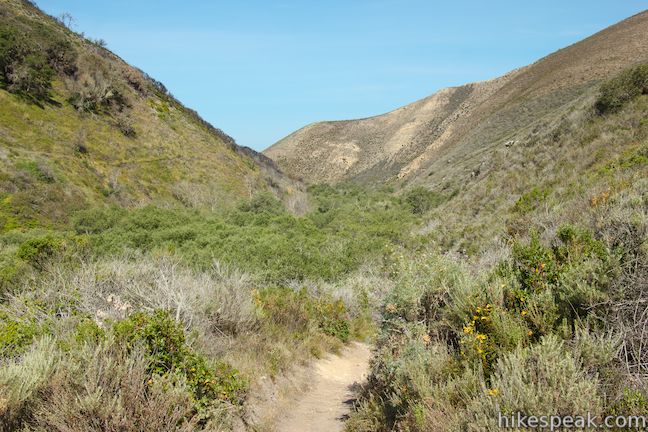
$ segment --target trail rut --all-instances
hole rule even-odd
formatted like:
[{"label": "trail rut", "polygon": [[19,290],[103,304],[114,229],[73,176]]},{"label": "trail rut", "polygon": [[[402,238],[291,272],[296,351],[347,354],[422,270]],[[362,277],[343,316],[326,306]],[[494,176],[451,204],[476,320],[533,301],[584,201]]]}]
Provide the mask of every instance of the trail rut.
[{"label": "trail rut", "polygon": [[276,432],[331,432],[342,431],[344,427],[344,422],[350,412],[352,402],[356,395],[354,390],[355,384],[360,384],[365,381],[369,368],[369,361],[371,357],[371,350],[369,346],[361,343],[353,343],[347,347],[338,355],[330,355],[315,364],[316,371],[309,391],[302,395],[277,423]]}]

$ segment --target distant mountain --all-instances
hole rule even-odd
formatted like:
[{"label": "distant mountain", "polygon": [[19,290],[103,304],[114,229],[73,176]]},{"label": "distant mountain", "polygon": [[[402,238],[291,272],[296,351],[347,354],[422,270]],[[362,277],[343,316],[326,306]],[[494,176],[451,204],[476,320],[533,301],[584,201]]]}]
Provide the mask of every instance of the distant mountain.
[{"label": "distant mountain", "polygon": [[238,199],[260,191],[272,191],[285,200],[295,203],[301,186],[282,175],[268,158],[249,149],[240,147],[230,137],[203,120],[193,111],[186,108],[167,91],[163,85],[123,61],[107,49],[103,41],[92,41],[66,28],[63,21],[47,16],[29,1],[1,0],[0,5],[0,231],[17,227],[56,223],[65,220],[74,210],[99,203],[129,206],[150,203],[211,208],[229,206]]},{"label": "distant mountain", "polygon": [[600,82],[613,76],[623,69],[648,59],[648,12],[642,12],[582,41],[550,55],[529,66],[517,69],[497,79],[444,89],[426,98],[386,114],[364,119],[316,123],[297,131],[268,148],[264,153],[275,161],[284,171],[309,183],[335,183],[344,181],[375,182],[395,181],[436,184],[453,175],[474,175],[488,159],[485,155],[495,148],[510,145],[535,128],[555,122],[596,91]]}]

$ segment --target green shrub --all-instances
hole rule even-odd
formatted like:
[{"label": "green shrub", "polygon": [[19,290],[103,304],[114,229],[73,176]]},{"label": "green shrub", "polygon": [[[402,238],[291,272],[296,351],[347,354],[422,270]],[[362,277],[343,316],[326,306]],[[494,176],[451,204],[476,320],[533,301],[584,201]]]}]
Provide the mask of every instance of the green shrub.
[{"label": "green shrub", "polygon": [[124,216],[125,210],[115,207],[109,208],[99,208],[82,211],[78,213],[73,217],[72,224],[75,230],[79,234],[98,234],[111,228]]},{"label": "green shrub", "polygon": [[319,327],[323,333],[337,338],[344,342],[348,342],[350,338],[350,323],[347,317],[347,312],[344,303],[340,300],[331,302],[324,300],[319,300],[316,313],[319,318]]},{"label": "green shrub", "polygon": [[187,346],[183,329],[180,324],[173,320],[166,311],[157,311],[153,313],[136,312],[127,319],[117,322],[114,326],[114,331],[120,341],[130,349],[142,345],[147,355],[149,373],[161,376],[171,376],[178,374],[184,378],[194,398],[197,407],[201,409],[206,407],[218,400],[226,400],[236,404],[242,404],[247,385],[236,370],[224,363],[218,363],[213,366],[208,364],[205,358],[199,354],[194,352]]},{"label": "green shrub", "polygon": [[613,339],[583,332],[579,326],[594,312],[592,322],[597,323],[598,307],[606,301],[607,276],[614,261],[608,248],[587,230],[571,226],[562,226],[550,246],[543,243],[535,232],[529,241],[514,243],[511,256],[494,271],[476,279],[459,266],[439,257],[424,260],[404,258],[393,274],[397,281],[387,299],[369,386],[349,424],[357,431],[427,431],[430,424],[444,423],[442,430],[497,430],[497,412],[581,412],[601,412],[604,405],[604,391],[616,385],[618,374],[613,360],[618,347]]},{"label": "green shrub", "polygon": [[525,245],[518,243],[514,244],[512,256],[513,261],[518,280],[523,290],[531,293],[542,291],[557,281],[559,270],[559,266],[555,259],[555,256],[551,248],[544,246],[541,242],[537,233],[532,233],[531,239],[529,243]]},{"label": "green shrub", "polygon": [[[117,254],[129,249],[138,249],[144,252],[174,252],[192,267],[203,270],[209,268],[215,259],[261,277],[271,283],[282,284],[288,280],[321,279],[330,281],[355,270],[368,261],[382,258],[387,253],[389,244],[406,242],[409,237],[408,229],[413,221],[412,213],[394,197],[379,193],[375,199],[355,192],[346,194],[340,191],[326,213],[315,211],[299,218],[288,213],[274,197],[261,195],[241,204],[238,208],[224,214],[201,214],[187,209],[162,209],[151,206],[132,210],[113,209],[84,211],[76,216],[74,226],[77,233],[91,234],[91,243],[97,255]],[[318,202],[328,202],[328,197],[317,197]]]},{"label": "green shrub", "polygon": [[320,322],[319,326],[323,333],[337,338],[341,341],[345,343],[349,341],[350,337],[350,323],[347,321],[342,319],[326,317],[323,317]]},{"label": "green shrub", "polygon": [[558,414],[568,413],[574,415],[600,414],[603,406],[598,379],[588,375],[563,342],[554,337],[545,337],[540,344],[527,348],[519,348],[514,352],[505,356],[498,361],[489,386],[484,386],[481,394],[476,396],[467,406],[465,422],[472,425],[472,430],[500,431],[498,423],[498,413],[505,415],[519,413]]},{"label": "green shrub", "polygon": [[41,55],[35,54],[29,54],[21,60],[20,64],[13,64],[11,68],[11,72],[7,75],[8,89],[13,92],[38,101],[44,101],[49,99],[49,95],[51,88],[51,82],[54,75],[54,71],[49,66],[46,59]]},{"label": "green shrub", "polygon": [[558,230],[554,244],[550,247],[543,245],[536,232],[532,234],[530,242],[526,245],[518,243],[513,246],[512,267],[520,287],[506,289],[505,304],[509,309],[522,313],[528,313],[527,320],[536,336],[545,334],[564,319],[570,324],[588,315],[594,305],[602,304],[606,297],[605,290],[609,283],[609,275],[613,272],[614,260],[610,253],[602,242],[594,239],[590,232],[571,226],[563,226]]},{"label": "green shrub", "polygon": [[349,341],[351,334],[351,324],[345,304],[340,300],[333,300],[325,296],[320,298],[313,297],[304,289],[296,291],[285,287],[274,287],[261,290],[255,293],[254,300],[265,321],[270,323],[278,329],[286,330],[297,338],[305,339],[314,328],[329,336],[335,337],[344,343]]},{"label": "green shrub", "polygon": [[265,320],[281,327],[288,329],[297,337],[303,337],[308,330],[312,322],[312,311],[314,307],[305,289],[295,291],[286,287],[274,287],[261,290],[254,293],[254,301],[262,316]]},{"label": "green shrub", "polygon": [[53,41],[46,51],[47,52],[48,62],[53,69],[67,76],[73,76],[77,71],[77,66],[76,62],[77,58],[77,54],[73,46],[69,41],[63,39],[59,39]]},{"label": "green shrub", "polygon": [[106,338],[106,331],[98,325],[95,321],[89,318],[82,318],[77,324],[74,334],[75,342],[80,345],[82,345],[86,343],[96,345]]},{"label": "green shrub", "polygon": [[22,318],[10,316],[5,312],[0,311],[0,358],[5,357],[14,357],[24,352],[32,343],[34,339],[47,333],[49,329],[47,325],[41,323],[36,319],[32,317],[22,317]]},{"label": "green shrub", "polygon": [[5,86],[11,82],[9,76],[11,73],[14,63],[19,61],[26,55],[27,47],[23,45],[19,36],[16,31],[4,25],[0,29],[0,78]]},{"label": "green shrub", "polygon": [[45,235],[47,236],[32,238],[22,243],[19,247],[16,254],[18,258],[23,260],[38,269],[42,269],[47,262],[58,254],[62,250],[64,243],[61,238],[50,235]]},{"label": "green shrub", "polygon": [[636,416],[640,415],[644,416],[648,415],[648,401],[645,395],[639,389],[624,388],[622,397],[609,408],[607,415],[618,416]]},{"label": "green shrub", "polygon": [[21,278],[29,274],[30,266],[22,260],[15,256],[15,249],[11,248],[0,253],[0,297],[4,296],[5,293],[14,290]]},{"label": "green shrub", "polygon": [[588,260],[596,259],[602,261],[608,261],[609,254],[604,244],[600,241],[594,239],[590,232],[567,225],[560,228],[557,233],[557,241],[552,247],[544,246],[541,242],[537,233],[532,233],[530,242],[525,245],[518,243],[514,245],[512,254],[513,264],[518,280],[523,290],[530,292],[539,292],[551,285],[556,285],[561,275],[570,267],[579,265]]},{"label": "green shrub", "polygon": [[595,103],[595,110],[601,115],[618,111],[626,104],[640,95],[648,93],[648,64],[642,64],[624,71],[616,77],[604,83],[601,87],[599,96]]},{"label": "green shrub", "polygon": [[514,205],[512,211],[516,213],[524,215],[532,211],[538,207],[538,205],[546,201],[550,193],[550,189],[546,187],[535,186],[530,190],[521,195]]},{"label": "green shrub", "polygon": [[149,367],[151,372],[162,375],[174,369],[176,365],[180,364],[185,354],[185,343],[184,330],[164,311],[157,311],[152,314],[141,312],[135,313],[125,320],[117,322],[114,326],[114,330],[119,339],[124,341],[132,350],[138,343],[143,343],[150,360]]},{"label": "green shrub", "polygon": [[74,65],[76,56],[70,44],[38,23],[24,21],[20,22],[4,18],[0,28],[0,84],[8,90],[23,96],[36,102],[40,102],[49,100],[52,83],[56,71],[68,74],[73,74],[75,70]]},{"label": "green shrub", "polygon": [[574,262],[594,257],[605,259],[608,254],[605,244],[601,241],[595,239],[590,231],[570,225],[565,225],[560,227],[557,233],[557,238],[563,243],[555,247],[555,254],[558,260],[563,263]]},{"label": "green shrub", "polygon": [[241,203],[238,207],[238,211],[245,213],[262,214],[279,215],[286,214],[286,210],[284,208],[282,203],[273,195],[269,193],[259,193],[249,200]]},{"label": "green shrub", "polygon": [[440,204],[444,201],[443,197],[437,193],[429,190],[423,187],[417,187],[410,190],[405,196],[405,202],[410,206],[412,213],[419,215],[427,212]]}]

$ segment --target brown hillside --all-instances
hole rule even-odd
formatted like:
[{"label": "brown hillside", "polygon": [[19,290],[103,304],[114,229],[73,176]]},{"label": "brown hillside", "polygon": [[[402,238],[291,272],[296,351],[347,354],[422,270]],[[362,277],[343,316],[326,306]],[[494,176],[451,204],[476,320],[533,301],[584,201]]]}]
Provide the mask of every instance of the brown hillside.
[{"label": "brown hillside", "polygon": [[479,155],[492,146],[505,144],[535,125],[554,121],[567,112],[581,98],[590,94],[599,82],[614,75],[624,68],[648,58],[648,12],[643,12],[606,29],[582,41],[548,56],[531,65],[511,72],[500,78],[441,90],[433,95],[384,115],[358,120],[316,123],[308,126],[279,141],[264,152],[289,174],[302,178],[311,183],[347,181],[383,181],[399,179],[406,181],[439,181],[448,174],[446,167],[452,162],[453,170],[476,171],[484,159]]}]

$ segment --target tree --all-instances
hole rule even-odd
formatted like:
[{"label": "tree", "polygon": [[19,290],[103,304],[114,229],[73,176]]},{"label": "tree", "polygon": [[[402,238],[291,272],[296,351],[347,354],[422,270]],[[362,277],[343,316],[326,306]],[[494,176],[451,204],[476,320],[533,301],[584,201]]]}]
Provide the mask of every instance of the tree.
[{"label": "tree", "polygon": [[56,19],[62,24],[70,30],[72,26],[75,21],[73,16],[69,13],[68,12],[64,12]]}]

